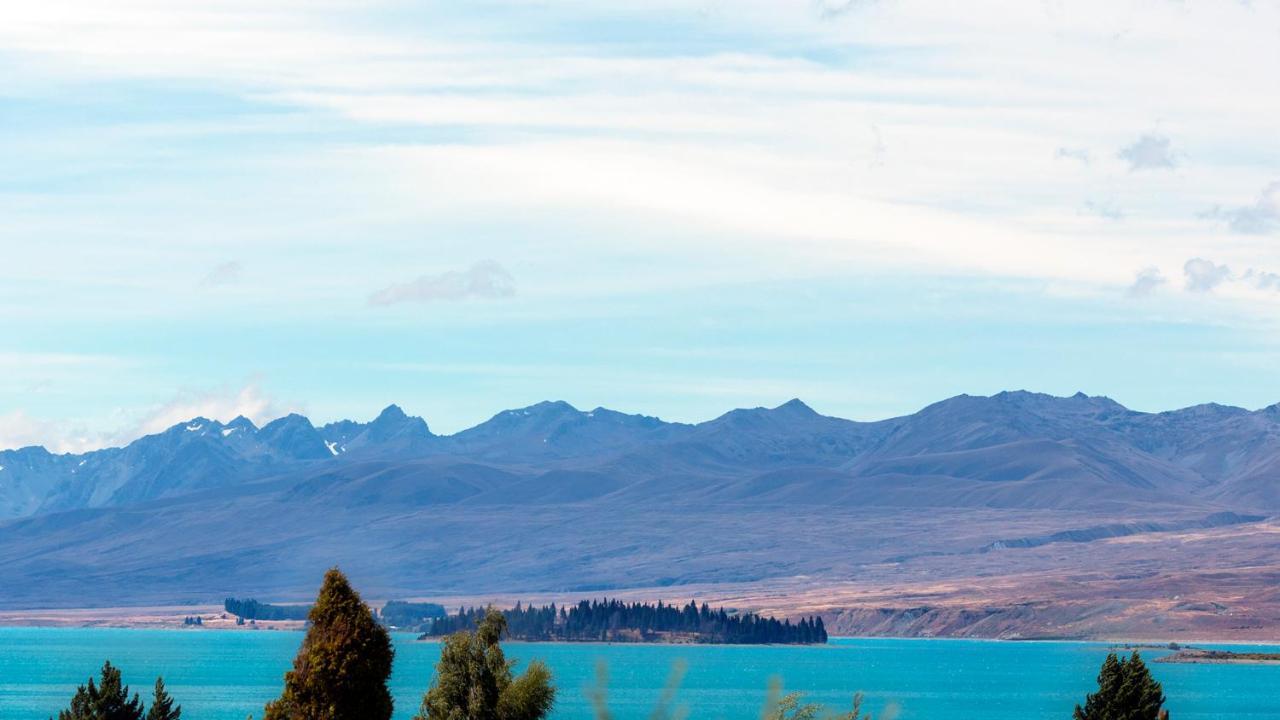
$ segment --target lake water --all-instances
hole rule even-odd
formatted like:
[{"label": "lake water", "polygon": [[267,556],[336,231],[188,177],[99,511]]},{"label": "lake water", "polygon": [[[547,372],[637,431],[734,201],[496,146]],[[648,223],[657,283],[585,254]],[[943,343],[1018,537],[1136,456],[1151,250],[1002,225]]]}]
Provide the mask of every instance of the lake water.
[{"label": "lake water", "polygon": [[[592,717],[585,690],[594,686],[597,662],[608,663],[610,706],[619,720],[647,718],[674,664],[682,660],[688,667],[677,698],[693,718],[757,719],[770,677],[780,677],[788,690],[804,690],[813,700],[845,708],[855,690],[865,691],[872,711],[896,704],[901,720],[1024,720],[1069,718],[1072,706],[1093,688],[1097,670],[1108,649],[1104,644],[1053,642],[998,642],[955,640],[834,639],[828,646],[689,646],[511,643],[507,654],[522,660],[542,657],[551,667],[561,693],[553,717],[563,720],[585,720]],[[125,680],[145,696],[160,673],[190,720],[242,720],[276,695],[303,635],[296,632],[256,631],[0,628],[0,719],[45,719],[65,706],[75,688],[108,659],[123,669]],[[1153,673],[1163,682],[1174,720],[1280,718],[1280,666],[1153,664]],[[398,634],[393,680],[397,720],[411,718],[431,678],[439,646]],[[1165,653],[1147,650],[1148,659]]]}]

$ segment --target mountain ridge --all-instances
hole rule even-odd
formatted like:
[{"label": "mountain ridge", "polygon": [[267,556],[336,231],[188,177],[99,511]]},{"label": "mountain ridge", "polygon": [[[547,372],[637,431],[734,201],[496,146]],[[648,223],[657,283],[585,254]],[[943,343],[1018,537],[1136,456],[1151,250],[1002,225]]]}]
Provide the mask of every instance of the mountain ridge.
[{"label": "mountain ridge", "polygon": [[312,464],[366,460],[409,460],[436,457],[523,470],[590,472],[600,477],[757,475],[800,467],[829,468],[853,478],[883,476],[1036,484],[1072,479],[1083,484],[1163,492],[1169,498],[1201,497],[1254,509],[1280,509],[1280,489],[1272,480],[1280,466],[1280,403],[1254,411],[1211,403],[1156,413],[1131,411],[1108,397],[1079,394],[1063,397],[1024,391],[1007,391],[988,396],[959,395],[933,403],[910,415],[875,421],[856,421],[820,414],[797,398],[777,406],[735,409],[693,425],[601,408],[583,412],[565,401],[547,401],[498,413],[480,424],[446,436],[432,433],[427,422],[392,403],[367,423],[341,419],[318,427],[302,414],[288,414],[258,427],[242,415],[225,424],[200,416],[122,446],[77,454],[54,454],[38,446],[0,451],[0,519],[88,507],[118,506],[212,487],[236,485],[283,472],[300,472]]}]

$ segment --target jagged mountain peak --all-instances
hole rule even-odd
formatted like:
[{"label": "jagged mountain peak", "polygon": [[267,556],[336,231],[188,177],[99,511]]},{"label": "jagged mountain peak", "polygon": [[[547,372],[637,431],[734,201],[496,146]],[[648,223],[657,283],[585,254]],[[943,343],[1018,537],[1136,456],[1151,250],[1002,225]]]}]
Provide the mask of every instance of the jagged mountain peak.
[{"label": "jagged mountain peak", "polygon": [[775,412],[781,412],[795,415],[816,417],[820,415],[803,401],[798,398],[794,398],[772,409]]},{"label": "jagged mountain peak", "polygon": [[171,426],[161,433],[167,435],[176,434],[180,435],[184,433],[206,433],[211,430],[221,429],[222,425],[217,421],[201,416],[196,416],[186,421],[177,423]]},{"label": "jagged mountain peak", "polygon": [[371,421],[366,423],[344,420],[328,423],[320,429],[328,454],[334,456],[354,453],[358,456],[367,457],[374,454],[397,456],[421,454],[435,448],[438,438],[431,432],[424,418],[408,415],[399,405],[391,404],[386,407]]},{"label": "jagged mountain peak", "polygon": [[303,424],[311,426],[312,424],[309,418],[299,413],[293,412],[275,419],[263,426],[263,430],[274,426],[289,425],[299,425]]},{"label": "jagged mountain peak", "polygon": [[1214,402],[1208,402],[1160,414],[1164,415],[1175,414],[1187,417],[1197,417],[1204,418],[1237,416],[1249,414],[1249,411],[1243,408]]},{"label": "jagged mountain peak", "polygon": [[323,438],[308,418],[297,413],[291,413],[266,424],[257,433],[257,439],[265,445],[290,458],[301,460],[323,459],[332,455]]},{"label": "jagged mountain peak", "polygon": [[256,432],[258,429],[254,422],[243,415],[238,415],[224,426],[225,428],[249,432]]},{"label": "jagged mountain peak", "polygon": [[380,437],[389,437],[393,434],[402,433],[420,436],[427,436],[431,435],[429,428],[425,420],[421,417],[407,415],[397,404],[391,404],[381,411],[379,415],[367,425],[366,433],[371,433]]},{"label": "jagged mountain peak", "polygon": [[825,418],[798,398],[788,401],[772,408],[765,407],[743,408],[734,409],[710,421],[701,424],[702,426],[756,424],[772,425],[799,422]]},{"label": "jagged mountain peak", "polygon": [[526,407],[509,410],[502,414],[513,417],[537,416],[542,417],[550,415],[577,414],[583,413],[569,403],[562,400],[546,400]]},{"label": "jagged mountain peak", "polygon": [[399,405],[393,403],[386,406],[378,415],[373,422],[382,422],[401,421],[407,419],[408,415],[404,411]]},{"label": "jagged mountain peak", "polygon": [[1106,396],[1091,396],[1079,391],[1067,397],[1024,390],[1000,391],[990,396],[962,394],[936,402],[923,409],[922,413],[942,411],[985,411],[998,408],[1004,408],[1027,412],[1039,415],[1124,413],[1130,411],[1119,403]]}]

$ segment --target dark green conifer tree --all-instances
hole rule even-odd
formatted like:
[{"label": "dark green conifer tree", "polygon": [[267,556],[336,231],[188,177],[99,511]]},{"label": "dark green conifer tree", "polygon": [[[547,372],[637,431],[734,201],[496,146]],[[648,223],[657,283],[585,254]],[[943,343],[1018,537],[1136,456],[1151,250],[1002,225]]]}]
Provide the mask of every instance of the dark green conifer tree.
[{"label": "dark green conifer tree", "polygon": [[446,638],[433,685],[424,696],[417,720],[542,720],[553,705],[555,693],[549,669],[540,661],[533,661],[520,677],[513,677],[514,662],[506,659],[500,645],[500,639],[506,628],[506,620],[502,613],[490,608],[474,632],[461,631]]},{"label": "dark green conifer tree", "polygon": [[181,716],[181,706],[174,706],[174,700],[167,692],[162,678],[158,677],[155,684],[152,703],[145,720],[178,720]]},{"label": "dark green conifer tree", "polygon": [[1136,650],[1128,659],[1119,658],[1112,652],[1104,662],[1097,679],[1098,692],[1087,695],[1084,707],[1077,705],[1074,710],[1073,720],[1167,720],[1169,714],[1161,709],[1165,699],[1160,683],[1154,679]]},{"label": "dark green conifer tree", "polygon": [[389,635],[341,572],[335,567],[327,572],[315,604],[308,615],[310,626],[292,668],[285,676],[285,687],[281,697],[265,706],[264,720],[388,720],[393,712],[392,698],[386,684],[391,672],[393,653]]},{"label": "dark green conifer tree", "polygon": [[107,661],[103,665],[100,684],[95,684],[94,679],[89,677],[87,685],[80,685],[67,710],[59,711],[58,720],[143,720],[143,704],[136,693],[129,700],[129,687],[123,685],[120,670]]}]

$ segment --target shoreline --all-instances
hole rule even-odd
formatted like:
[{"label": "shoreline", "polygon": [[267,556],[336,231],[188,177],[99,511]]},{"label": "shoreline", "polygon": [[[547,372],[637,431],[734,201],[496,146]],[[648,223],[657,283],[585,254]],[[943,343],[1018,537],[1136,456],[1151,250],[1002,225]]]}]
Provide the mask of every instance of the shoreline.
[{"label": "shoreline", "polygon": [[[850,641],[936,641],[1013,644],[1031,644],[1048,643],[1110,646],[1111,651],[1166,652],[1173,654],[1198,649],[1189,645],[1280,648],[1280,640],[1247,640],[1201,637],[1173,640],[1121,638],[982,637],[950,636],[832,635],[827,643],[784,643],[768,644],[669,642],[630,642],[587,640],[578,641],[568,640],[536,641],[511,639],[503,642],[518,645],[569,645],[634,646],[772,647],[824,648]],[[301,632],[306,629],[304,621],[258,621],[254,624],[236,625],[233,618],[210,617],[224,614],[188,612],[184,615],[153,615],[146,612],[136,613],[129,619],[113,616],[84,617],[85,610],[75,610],[74,618],[62,616],[63,611],[0,611],[0,629],[43,629],[80,630],[84,629],[237,632]],[[1280,664],[1280,660],[1255,662],[1232,659],[1197,658],[1176,661],[1181,664]],[[414,642],[439,643],[441,638],[421,638],[415,630],[389,629],[394,634],[412,636]],[[185,625],[181,618],[200,616],[203,620],[202,625]],[[1170,642],[1182,646],[1181,650],[1170,648]]]},{"label": "shoreline", "polygon": [[[1167,647],[1171,643],[1190,645],[1280,646],[1280,627],[1269,623],[1246,627],[1223,628],[1187,627],[1173,629],[1167,634],[1155,635],[1150,627],[1098,628],[1101,632],[1057,635],[1029,627],[1022,631],[1010,626],[991,627],[999,634],[977,634],[969,627],[950,634],[945,632],[897,633],[905,627],[835,627],[831,619],[859,606],[841,605],[838,591],[789,593],[785,587],[766,592],[760,588],[735,588],[700,586],[690,594],[727,607],[753,608],[753,612],[781,617],[816,614],[828,619],[828,634],[831,639],[931,640],[936,639],[1022,643],[1049,642]],[[221,603],[167,604],[155,605],[0,609],[0,627],[47,627],[243,631],[266,630],[299,630],[305,628],[305,621],[258,621],[236,626],[235,616],[226,613]],[[474,604],[514,605],[517,593],[480,596],[440,595],[427,598],[450,606]],[[669,587],[663,592],[652,589],[634,589],[609,595],[647,602],[671,593]],[[563,596],[536,597],[537,601],[562,602],[570,598]],[[201,617],[201,625],[195,627],[183,624],[186,617]],[[371,598],[370,605],[379,606],[384,600]],[[681,643],[634,643],[648,645]],[[1158,648],[1136,647],[1147,651]]]}]

